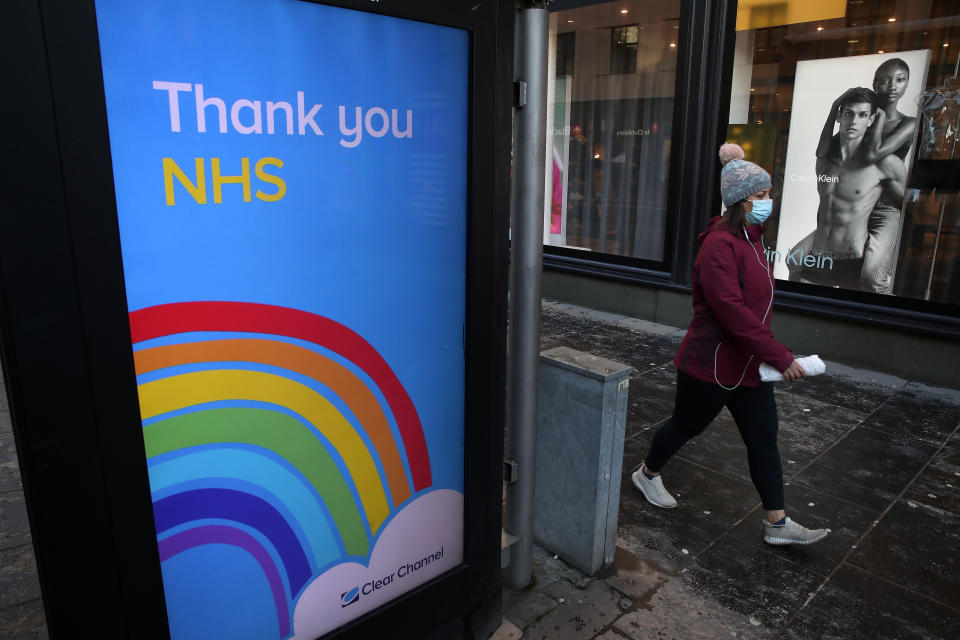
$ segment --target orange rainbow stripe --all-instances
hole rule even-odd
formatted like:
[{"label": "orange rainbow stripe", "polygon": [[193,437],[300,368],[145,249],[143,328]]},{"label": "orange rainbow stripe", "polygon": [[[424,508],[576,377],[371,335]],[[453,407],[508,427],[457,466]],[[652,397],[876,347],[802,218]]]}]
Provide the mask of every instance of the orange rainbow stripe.
[{"label": "orange rainbow stripe", "polygon": [[143,374],[179,365],[213,362],[251,362],[287,369],[316,380],[326,386],[345,403],[365,429],[384,468],[393,505],[398,505],[410,498],[411,490],[402,461],[387,419],[374,395],[361,380],[348,369],[321,354],[293,344],[265,339],[224,339],[215,341],[193,342],[154,347],[136,351],[134,357],[137,375]]}]

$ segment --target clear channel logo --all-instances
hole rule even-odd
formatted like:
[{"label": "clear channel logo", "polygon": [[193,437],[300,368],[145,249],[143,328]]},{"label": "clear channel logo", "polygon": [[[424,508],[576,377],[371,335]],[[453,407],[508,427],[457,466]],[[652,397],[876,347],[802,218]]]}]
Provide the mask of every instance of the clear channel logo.
[{"label": "clear channel logo", "polygon": [[444,555],[444,548],[442,545],[436,552],[427,555],[412,562],[408,562],[400,565],[392,572],[379,578],[369,580],[362,585],[356,586],[341,594],[341,609],[358,601],[361,594],[368,596],[383,588],[392,586],[396,582],[404,579],[431,564],[442,559]]},{"label": "clear channel logo", "polygon": [[359,599],[360,591],[359,587],[355,587],[341,594],[341,607],[343,608],[348,606],[358,601]]}]

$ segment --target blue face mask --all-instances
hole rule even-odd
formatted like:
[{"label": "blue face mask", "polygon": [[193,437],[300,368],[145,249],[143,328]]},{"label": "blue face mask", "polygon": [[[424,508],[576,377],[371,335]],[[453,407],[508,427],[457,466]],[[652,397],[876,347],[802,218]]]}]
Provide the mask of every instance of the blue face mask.
[{"label": "blue face mask", "polygon": [[752,210],[745,215],[747,222],[752,225],[761,224],[767,220],[771,214],[773,209],[773,199],[765,199],[763,200],[754,200],[750,201],[752,205]]}]

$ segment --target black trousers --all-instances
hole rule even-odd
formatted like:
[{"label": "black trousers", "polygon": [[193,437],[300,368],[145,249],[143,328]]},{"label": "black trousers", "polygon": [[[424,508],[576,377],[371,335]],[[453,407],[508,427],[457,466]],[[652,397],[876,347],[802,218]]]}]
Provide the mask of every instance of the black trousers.
[{"label": "black trousers", "polygon": [[772,383],[762,383],[757,387],[739,387],[731,392],[716,384],[703,382],[678,371],[674,412],[655,434],[645,464],[650,471],[660,472],[669,459],[689,440],[703,432],[724,406],[728,407],[736,423],[747,450],[750,475],[766,510],[779,510],[784,508],[784,493],[781,460],[777,443],[778,419]]}]

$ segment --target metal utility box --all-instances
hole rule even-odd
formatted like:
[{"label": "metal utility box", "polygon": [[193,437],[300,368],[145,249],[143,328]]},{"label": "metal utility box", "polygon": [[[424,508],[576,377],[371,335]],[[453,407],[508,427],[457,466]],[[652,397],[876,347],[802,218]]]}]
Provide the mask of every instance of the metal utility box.
[{"label": "metal utility box", "polygon": [[558,347],[541,353],[535,513],[535,540],[590,575],[614,561],[629,379],[632,368],[623,364],[566,347]]}]

